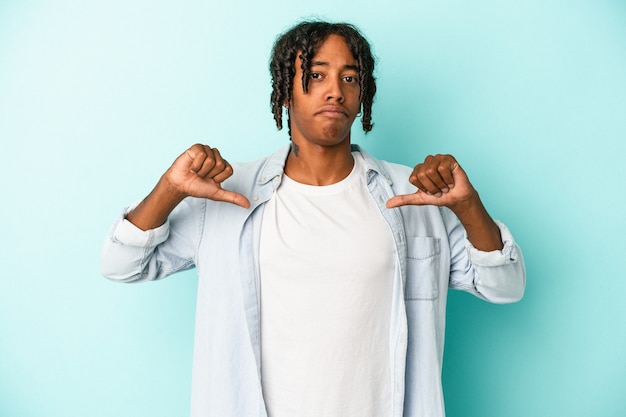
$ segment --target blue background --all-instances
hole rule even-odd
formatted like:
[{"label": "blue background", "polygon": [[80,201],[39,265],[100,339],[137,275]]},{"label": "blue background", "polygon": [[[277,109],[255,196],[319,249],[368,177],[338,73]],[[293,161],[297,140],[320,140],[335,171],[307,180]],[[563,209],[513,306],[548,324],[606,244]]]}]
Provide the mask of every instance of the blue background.
[{"label": "blue background", "polygon": [[353,139],[378,157],[413,165],[431,153],[452,153],[460,160],[493,216],[507,223],[524,249],[528,273],[527,294],[519,304],[494,306],[462,293],[450,293],[444,380],[449,417],[626,416],[626,359],[624,245],[624,157],[626,133],[626,2],[617,0],[582,1],[546,0],[499,1],[423,0],[339,2],[254,1],[0,1],[0,179],[2,189],[0,255],[0,415],[25,417],[180,416],[188,415],[196,280],[192,271],[155,283],[122,286],[103,279],[99,273],[99,247],[120,208],[144,196],[177,155],[196,141],[219,147],[230,160],[250,160],[287,143],[286,132],[277,132],[269,109],[268,57],[275,36],[300,18],[314,16],[356,23],[368,37],[378,58],[379,93],[374,108],[375,129],[366,136],[354,128]]}]

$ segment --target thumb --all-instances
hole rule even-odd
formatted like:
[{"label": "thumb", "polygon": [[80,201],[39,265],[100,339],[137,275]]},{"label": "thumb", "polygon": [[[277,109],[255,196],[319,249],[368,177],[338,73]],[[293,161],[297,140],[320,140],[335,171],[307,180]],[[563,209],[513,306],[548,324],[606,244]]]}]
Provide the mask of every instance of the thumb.
[{"label": "thumb", "polygon": [[250,204],[249,200],[241,194],[223,189],[224,188],[219,188],[213,196],[210,198],[215,201],[220,201],[234,204],[240,206],[244,208],[249,208]]},{"label": "thumb", "polygon": [[391,198],[386,202],[386,208],[394,208],[407,205],[436,205],[437,198],[420,191],[417,192],[412,194],[398,195]]}]

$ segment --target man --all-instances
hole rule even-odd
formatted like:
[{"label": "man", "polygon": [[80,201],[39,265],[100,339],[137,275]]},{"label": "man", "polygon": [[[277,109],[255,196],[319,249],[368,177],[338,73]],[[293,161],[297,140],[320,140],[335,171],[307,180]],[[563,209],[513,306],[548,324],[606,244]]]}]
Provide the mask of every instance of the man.
[{"label": "man", "polygon": [[192,416],[266,416],[275,417],[322,416],[355,417],[444,416],[441,376],[447,288],[459,288],[494,303],[516,302],[524,294],[525,274],[521,253],[505,226],[491,219],[460,165],[449,155],[430,156],[413,169],[377,160],[350,143],[350,127],[360,114],[364,131],[372,130],[371,107],[376,89],[373,73],[374,63],[367,40],[351,25],[306,21],[285,32],[275,43],[270,66],[273,86],[272,109],[279,129],[286,108],[291,144],[270,156],[251,163],[230,165],[214,147],[196,144],[179,156],[147,197],[117,220],[103,247],[102,269],[105,276],[123,282],[153,280],[196,266],[199,275],[193,377]]}]

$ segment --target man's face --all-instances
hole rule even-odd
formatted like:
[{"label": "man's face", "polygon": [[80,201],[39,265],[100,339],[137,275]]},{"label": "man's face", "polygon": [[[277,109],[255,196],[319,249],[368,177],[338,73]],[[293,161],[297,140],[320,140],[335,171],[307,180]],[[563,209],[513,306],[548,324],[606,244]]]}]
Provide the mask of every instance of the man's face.
[{"label": "man's face", "polygon": [[304,93],[302,87],[302,74],[300,57],[296,58],[296,71],[293,83],[293,98],[289,104],[292,141],[300,146],[305,145],[305,141],[320,146],[334,146],[350,140],[350,128],[361,106],[359,98],[360,89],[359,84],[357,63],[343,37],[336,35],[330,35],[323,43],[311,61],[310,76],[308,83],[308,92]]}]

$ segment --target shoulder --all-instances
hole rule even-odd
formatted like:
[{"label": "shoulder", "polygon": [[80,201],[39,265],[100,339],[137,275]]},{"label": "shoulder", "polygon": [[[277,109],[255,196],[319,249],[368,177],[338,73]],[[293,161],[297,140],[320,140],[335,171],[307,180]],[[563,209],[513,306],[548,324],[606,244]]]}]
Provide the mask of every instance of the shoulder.
[{"label": "shoulder", "polygon": [[232,163],[233,171],[233,175],[223,183],[223,187],[230,190],[239,192],[245,195],[253,195],[255,188],[267,183],[273,178],[277,176],[282,176],[287,155],[289,151],[289,145],[288,145],[271,154],[248,162],[238,162]]},{"label": "shoulder", "polygon": [[410,174],[413,168],[400,164],[379,159],[370,154],[358,145],[353,145],[353,151],[358,151],[363,157],[368,168],[369,169],[378,172],[384,176],[393,177],[400,177],[407,181]]},{"label": "shoulder", "polygon": [[407,181],[413,169],[408,166],[379,159],[371,155],[357,145],[353,145],[353,151],[358,151],[364,159],[368,171],[373,171],[385,179],[392,189],[395,194],[406,194],[415,192],[418,189]]},{"label": "shoulder", "polygon": [[262,173],[282,172],[284,169],[284,165],[290,148],[290,144],[266,156],[250,161],[244,162],[237,162],[232,164],[234,173],[233,172],[233,177],[241,176],[242,177],[247,177],[251,175],[256,175]]},{"label": "shoulder", "polygon": [[381,159],[380,163],[391,176],[403,176],[401,177],[408,181],[409,176],[413,170],[411,167],[401,164],[391,162],[382,160]]}]

